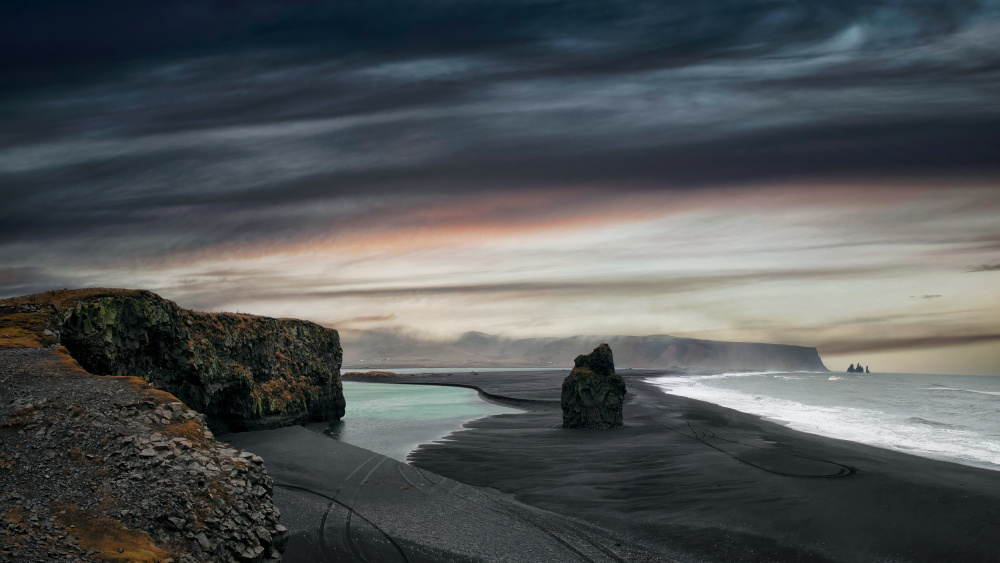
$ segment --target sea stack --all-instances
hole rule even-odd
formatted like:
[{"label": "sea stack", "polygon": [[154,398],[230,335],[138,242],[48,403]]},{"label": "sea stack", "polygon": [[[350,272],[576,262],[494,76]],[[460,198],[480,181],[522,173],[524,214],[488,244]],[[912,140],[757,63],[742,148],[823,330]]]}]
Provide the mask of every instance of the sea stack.
[{"label": "sea stack", "polygon": [[561,400],[564,428],[584,428],[603,429],[623,426],[623,404],[626,388],[624,380],[615,372],[612,351],[608,344],[602,344],[587,355],[578,355],[574,362],[575,366],[563,382]]}]

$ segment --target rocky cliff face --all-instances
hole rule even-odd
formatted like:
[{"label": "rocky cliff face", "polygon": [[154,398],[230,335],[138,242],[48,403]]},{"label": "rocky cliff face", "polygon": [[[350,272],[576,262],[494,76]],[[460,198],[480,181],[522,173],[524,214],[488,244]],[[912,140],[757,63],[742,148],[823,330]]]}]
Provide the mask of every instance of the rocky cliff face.
[{"label": "rocky cliff face", "polygon": [[576,356],[574,368],[562,383],[561,401],[564,428],[613,428],[623,426],[623,406],[626,387],[623,378],[615,372],[612,352],[608,344],[600,344],[591,354]]},{"label": "rocky cliff face", "polygon": [[342,356],[338,332],[310,322],[235,314],[213,314],[188,311],[148,291],[114,290],[82,290],[51,292],[8,301],[11,306],[39,308],[48,318],[46,336],[65,346],[86,371],[96,374],[137,376],[181,399],[184,403],[207,416],[212,429],[247,430],[273,428],[315,420],[326,421],[339,419],[344,413],[345,403],[339,376]]},{"label": "rocky cliff face", "polygon": [[97,377],[86,373],[60,348],[0,349],[0,385],[5,390],[0,406],[0,561],[142,561],[278,563],[288,538],[287,529],[279,524],[279,512],[272,502],[272,481],[259,457],[218,442],[203,424],[204,416],[186,407],[174,397],[132,377]]}]

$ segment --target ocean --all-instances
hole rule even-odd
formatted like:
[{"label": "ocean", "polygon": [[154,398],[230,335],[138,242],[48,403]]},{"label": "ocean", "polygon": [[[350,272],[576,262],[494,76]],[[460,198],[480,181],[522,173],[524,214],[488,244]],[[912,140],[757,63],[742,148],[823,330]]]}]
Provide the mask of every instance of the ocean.
[{"label": "ocean", "polygon": [[339,440],[377,452],[405,463],[408,455],[420,445],[446,439],[448,434],[460,430],[466,422],[482,417],[523,411],[482,401],[475,390],[453,387],[344,381],[343,385],[347,408],[344,418],[330,427],[330,435]]},{"label": "ocean", "polygon": [[735,373],[701,376],[671,376],[648,379],[668,393],[700,400],[760,416],[800,431],[857,442],[931,458],[1000,471],[1000,376],[927,375],[923,374],[870,374],[792,372],[788,373]]}]

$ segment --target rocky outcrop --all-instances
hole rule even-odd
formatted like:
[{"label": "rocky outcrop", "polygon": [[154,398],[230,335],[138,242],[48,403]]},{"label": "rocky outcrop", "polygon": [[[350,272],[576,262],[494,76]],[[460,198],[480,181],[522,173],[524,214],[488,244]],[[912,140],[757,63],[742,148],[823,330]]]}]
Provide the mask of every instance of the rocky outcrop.
[{"label": "rocky outcrop", "polygon": [[606,344],[600,344],[591,354],[578,356],[575,360],[575,366],[563,382],[561,400],[564,428],[611,428],[623,426],[623,405],[626,388],[624,381],[615,371],[611,348]]},{"label": "rocky outcrop", "polygon": [[10,307],[38,306],[48,318],[46,336],[64,345],[85,369],[93,374],[137,376],[166,391],[207,417],[214,430],[253,430],[279,427],[311,421],[335,421],[344,415],[345,403],[339,376],[342,356],[338,332],[311,322],[224,313],[200,313],[186,310],[148,291],[116,290],[65,290],[6,300]]},{"label": "rocky outcrop", "polygon": [[249,562],[279,562],[289,534],[279,522],[279,512],[272,504],[272,483],[261,458],[217,441],[203,423],[204,416],[186,407],[174,397],[132,377],[97,377],[86,373],[60,348],[0,349],[0,383],[5,391],[0,406],[0,561],[102,561]]}]

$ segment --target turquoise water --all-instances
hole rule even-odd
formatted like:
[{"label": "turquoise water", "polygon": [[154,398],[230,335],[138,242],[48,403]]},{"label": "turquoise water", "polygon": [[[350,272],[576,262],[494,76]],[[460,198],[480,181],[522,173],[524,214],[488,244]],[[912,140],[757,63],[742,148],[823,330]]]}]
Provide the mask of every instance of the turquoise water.
[{"label": "turquoise water", "polygon": [[477,368],[465,366],[466,367],[442,367],[420,368],[384,368],[373,366],[366,367],[342,368],[343,372],[354,371],[365,371],[375,369],[387,371],[398,374],[408,375],[417,374],[446,374],[487,373],[549,371],[561,368],[545,367],[525,367],[521,368],[501,367],[497,368],[489,367]]},{"label": "turquoise water", "polygon": [[523,412],[519,410],[493,404],[480,399],[476,391],[463,388],[439,386],[372,383],[345,381],[343,385],[345,398],[347,402],[346,413],[341,422],[331,426],[330,434],[336,439],[377,452],[405,463],[408,454],[420,445],[443,439],[450,433],[460,430],[466,422],[487,416]]}]

